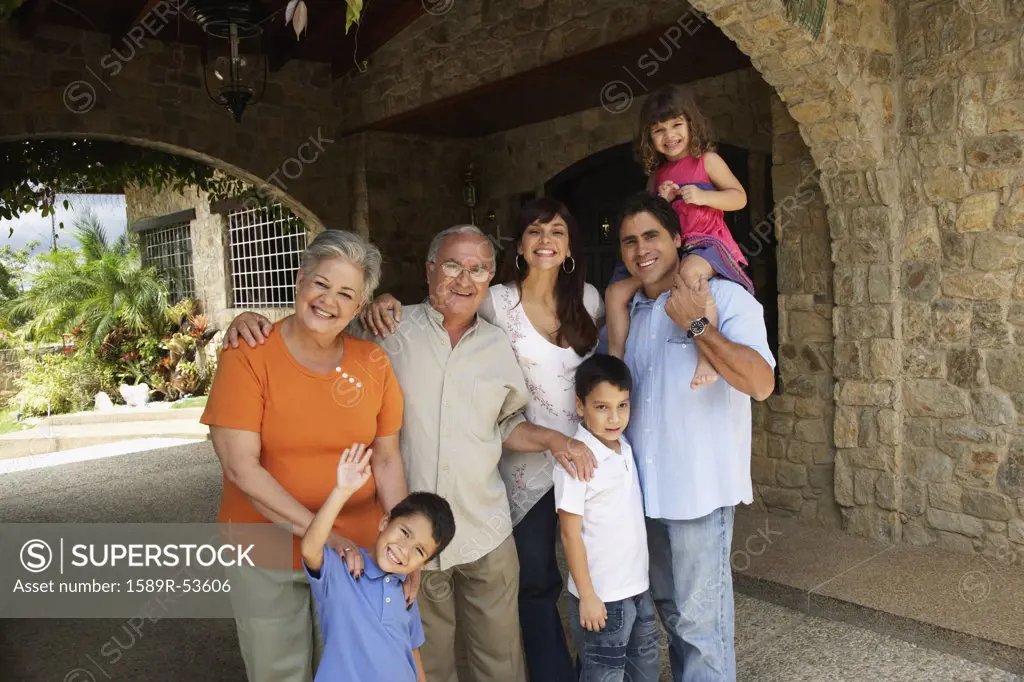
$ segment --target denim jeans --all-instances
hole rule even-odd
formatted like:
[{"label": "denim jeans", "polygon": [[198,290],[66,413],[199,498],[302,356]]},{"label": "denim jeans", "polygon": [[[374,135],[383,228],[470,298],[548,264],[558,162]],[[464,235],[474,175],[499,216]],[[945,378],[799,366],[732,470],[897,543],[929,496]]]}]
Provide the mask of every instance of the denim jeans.
[{"label": "denim jeans", "polygon": [[518,602],[523,645],[530,682],[572,682],[575,676],[558,608],[558,602],[563,586],[555,551],[555,542],[558,521],[553,488],[531,508],[513,530],[519,560],[520,570]]},{"label": "denim jeans", "polygon": [[646,519],[650,561],[651,593],[669,638],[669,651],[673,682],[733,682],[736,678],[734,635],[734,604],[730,557],[735,507],[723,507],[701,518],[689,520]]},{"label": "denim jeans", "polygon": [[586,631],[580,624],[579,599],[569,594],[569,617],[579,654],[581,668],[579,682],[658,682],[661,666],[659,633],[653,604],[649,591],[644,593],[618,601],[605,603],[607,614],[605,627],[599,632]]}]

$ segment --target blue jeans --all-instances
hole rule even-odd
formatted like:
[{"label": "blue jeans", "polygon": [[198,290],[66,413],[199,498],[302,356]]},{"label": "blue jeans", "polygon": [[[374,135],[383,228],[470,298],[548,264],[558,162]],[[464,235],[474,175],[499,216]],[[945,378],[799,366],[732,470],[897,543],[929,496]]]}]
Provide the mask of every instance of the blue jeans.
[{"label": "blue jeans", "polygon": [[586,631],[580,624],[579,599],[569,594],[569,617],[581,664],[579,682],[657,682],[660,674],[660,641],[653,603],[648,592],[618,601],[605,603],[607,614],[605,627],[599,632]]},{"label": "blue jeans", "polygon": [[736,678],[734,635],[734,602],[730,558],[735,507],[723,507],[701,518],[689,520],[646,519],[650,561],[651,593],[669,637],[669,651],[673,682],[733,682]]}]

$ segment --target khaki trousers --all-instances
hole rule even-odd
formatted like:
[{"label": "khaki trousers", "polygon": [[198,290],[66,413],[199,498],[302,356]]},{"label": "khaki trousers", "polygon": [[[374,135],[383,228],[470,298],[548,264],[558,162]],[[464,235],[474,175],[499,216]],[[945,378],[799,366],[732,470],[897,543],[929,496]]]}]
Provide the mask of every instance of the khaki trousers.
[{"label": "khaki trousers", "polygon": [[[426,677],[429,682],[487,682],[526,682],[518,614],[519,565],[513,537],[509,536],[503,543],[479,560],[442,571],[424,571],[418,600],[426,641],[421,651]],[[459,632],[459,642],[464,649],[459,655],[465,674],[461,679],[456,672],[456,625]]]},{"label": "khaki trousers", "polygon": [[305,572],[246,568],[248,569],[227,569],[232,588],[230,595],[233,601],[241,599],[247,608],[262,613],[273,613],[276,617],[235,617],[240,648],[249,682],[312,682],[323,651],[323,641],[318,619]]}]

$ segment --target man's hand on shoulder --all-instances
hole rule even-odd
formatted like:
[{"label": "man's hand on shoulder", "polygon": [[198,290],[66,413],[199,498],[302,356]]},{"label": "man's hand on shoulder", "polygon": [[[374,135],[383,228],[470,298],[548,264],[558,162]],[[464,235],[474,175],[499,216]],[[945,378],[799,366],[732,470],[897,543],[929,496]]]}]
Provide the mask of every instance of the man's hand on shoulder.
[{"label": "man's hand on shoulder", "polygon": [[380,295],[363,309],[358,318],[367,331],[379,337],[385,338],[396,331],[397,325],[402,320],[402,305],[393,295],[385,293]]},{"label": "man's hand on shoulder", "polygon": [[273,330],[273,325],[268,318],[255,312],[245,311],[234,318],[226,331],[222,344],[222,348],[238,348],[240,336],[252,348],[264,344],[266,339]]}]

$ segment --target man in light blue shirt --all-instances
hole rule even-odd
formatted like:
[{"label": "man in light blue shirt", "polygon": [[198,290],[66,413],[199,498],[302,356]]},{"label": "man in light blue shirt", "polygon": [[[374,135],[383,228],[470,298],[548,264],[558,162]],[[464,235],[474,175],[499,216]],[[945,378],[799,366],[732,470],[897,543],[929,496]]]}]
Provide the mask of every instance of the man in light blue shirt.
[{"label": "man in light blue shirt", "polygon": [[[718,329],[706,322],[703,299],[691,293],[677,276],[680,240],[679,218],[668,202],[652,194],[641,193],[627,200],[618,229],[622,258],[629,273],[641,279],[641,287],[630,304],[630,325],[624,358],[634,378],[633,411],[627,435],[634,448],[644,498],[650,556],[651,591],[669,635],[673,682],[735,681],[734,612],[730,559],[735,504],[753,502],[750,468],[751,444],[751,398],[764,401],[774,390],[774,359],[768,346],[762,307],[741,285],[716,277],[707,285],[718,311]],[[689,388],[697,360],[698,346],[719,374],[719,380],[696,389]]]}]

